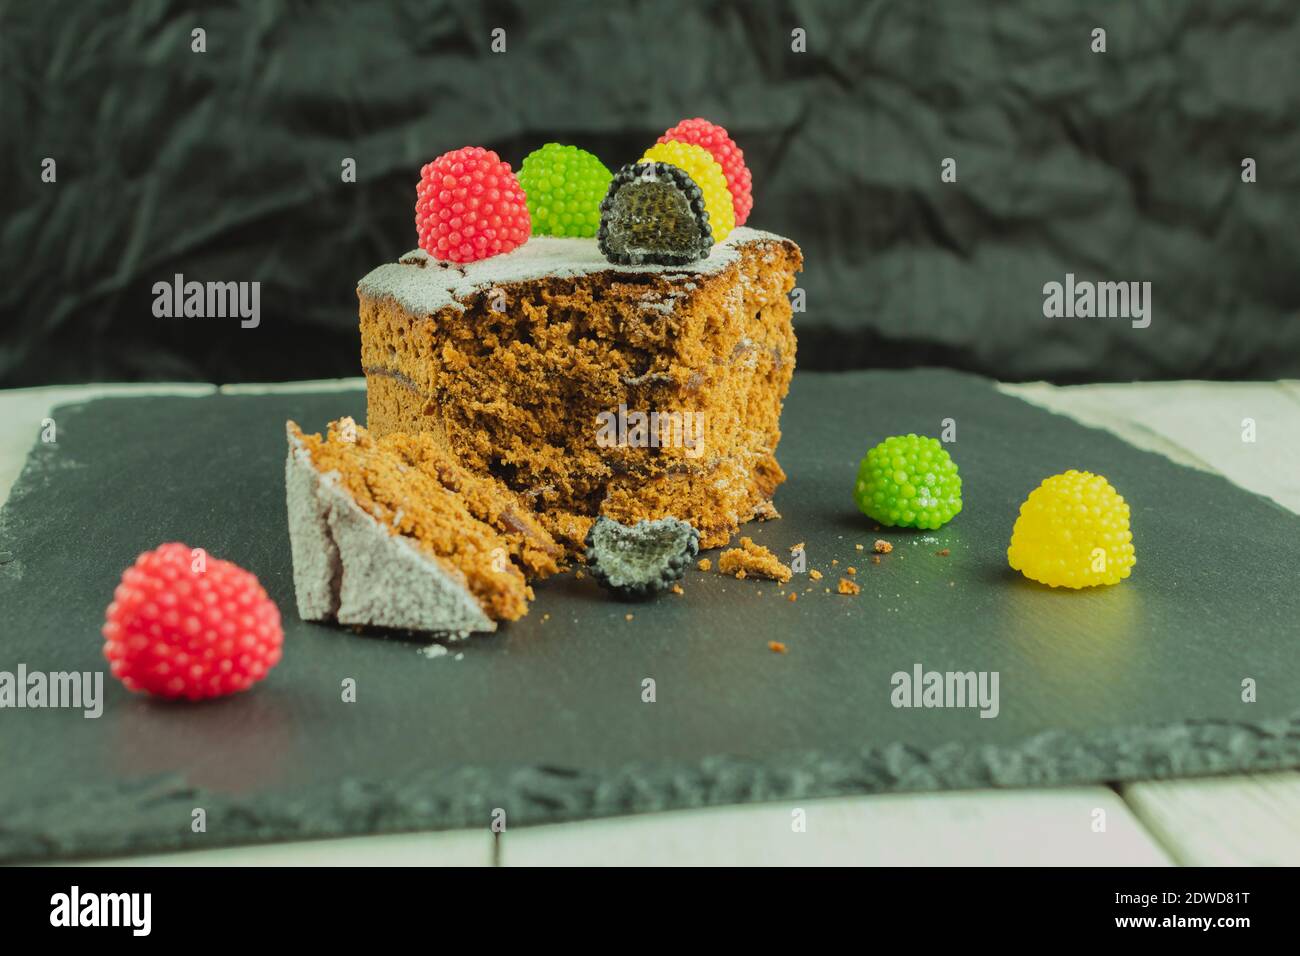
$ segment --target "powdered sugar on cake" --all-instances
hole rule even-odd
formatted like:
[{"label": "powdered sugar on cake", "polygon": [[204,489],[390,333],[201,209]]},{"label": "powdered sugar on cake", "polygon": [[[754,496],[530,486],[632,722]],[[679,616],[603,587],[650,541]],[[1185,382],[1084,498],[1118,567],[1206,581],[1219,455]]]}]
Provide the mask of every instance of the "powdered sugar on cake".
[{"label": "powdered sugar on cake", "polygon": [[671,279],[716,273],[737,261],[739,247],[757,241],[782,241],[778,235],[744,227],[736,228],[724,242],[716,244],[707,258],[682,266],[643,265],[631,266],[611,264],[601,253],[595,239],[535,236],[513,252],[461,265],[435,260],[420,248],[402,256],[398,262],[382,265],[365,276],[358,285],[359,292],[370,297],[393,297],[406,311],[429,315],[448,307],[464,310],[462,302],[492,287],[550,277],[574,277],[604,272],[645,274],[660,273]]}]

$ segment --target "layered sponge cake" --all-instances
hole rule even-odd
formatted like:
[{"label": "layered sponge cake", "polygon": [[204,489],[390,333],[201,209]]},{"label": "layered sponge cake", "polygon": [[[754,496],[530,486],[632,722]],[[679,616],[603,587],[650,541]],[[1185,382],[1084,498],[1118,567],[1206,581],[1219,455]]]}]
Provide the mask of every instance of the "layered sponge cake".
[{"label": "layered sponge cake", "polygon": [[725,545],[744,521],[775,515],[771,497],[784,476],[775,456],[781,407],[794,369],[795,349],[789,294],[802,263],[800,249],[787,238],[738,227],[705,258],[682,266],[612,264],[589,238],[535,237],[510,253],[461,264],[438,260],[419,249],[371,272],[359,284],[362,362],[367,382],[370,441],[417,440],[478,480],[491,480],[518,499],[521,509],[570,556],[580,553],[589,527],[598,514],[626,523],[672,516],[694,525],[704,548]]},{"label": "layered sponge cake", "polygon": [[367,274],[358,285],[368,430],[347,419],[331,424],[324,439],[288,422],[287,497],[298,606],[304,619],[429,631],[481,631],[526,614],[533,582],[591,554],[593,576],[619,595],[648,597],[677,579],[697,549],[724,546],[749,519],[777,517],[772,495],[785,476],[776,458],[781,408],[793,374],[796,347],[789,297],[803,258],[793,241],[743,226],[752,206],[751,181],[741,150],[722,127],[697,117],[671,127],[642,158],[612,174],[597,157],[576,147],[550,142],[524,157],[522,181],[495,152],[475,145],[447,151],[421,168],[414,212],[419,248]]}]

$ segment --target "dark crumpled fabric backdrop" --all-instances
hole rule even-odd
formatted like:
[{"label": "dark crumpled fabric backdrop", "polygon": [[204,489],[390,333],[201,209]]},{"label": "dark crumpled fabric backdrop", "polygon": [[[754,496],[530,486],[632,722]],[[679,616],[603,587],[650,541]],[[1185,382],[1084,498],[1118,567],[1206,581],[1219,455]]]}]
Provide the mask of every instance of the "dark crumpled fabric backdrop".
[{"label": "dark crumpled fabric backdrop", "polygon": [[[583,145],[617,169],[680,117],[703,115],[725,124],[744,148],[756,182],[752,225],[791,235],[805,250],[807,311],[796,318],[802,369],[945,364],[1009,380],[1044,377],[1057,380],[1300,376],[1300,5],[1293,0],[1089,2],[754,2],[247,3],[8,3],[0,6],[0,105],[5,281],[0,287],[0,386],[119,379],[281,380],[358,374],[355,279],[415,245],[412,208],[419,166],[442,151],[471,143],[492,146],[514,165],[548,139]],[[1152,327],[1133,330],[1126,321],[1044,319],[1041,287],[1071,271],[1083,278],[1153,282]],[[179,271],[188,279],[262,282],[262,327],[244,331],[234,319],[155,319],[151,286]],[[958,183],[939,182],[942,158],[958,159]],[[1090,31],[1107,28],[1108,53],[1090,52]],[[41,160],[58,160],[58,184],[40,182]],[[1258,160],[1258,183],[1240,182],[1244,156]],[[790,52],[793,27],[807,30],[808,53]],[[358,182],[340,182],[342,158],[356,158]],[[190,30],[207,30],[207,53],[190,52]],[[493,28],[506,29],[507,53],[489,52]]]}]

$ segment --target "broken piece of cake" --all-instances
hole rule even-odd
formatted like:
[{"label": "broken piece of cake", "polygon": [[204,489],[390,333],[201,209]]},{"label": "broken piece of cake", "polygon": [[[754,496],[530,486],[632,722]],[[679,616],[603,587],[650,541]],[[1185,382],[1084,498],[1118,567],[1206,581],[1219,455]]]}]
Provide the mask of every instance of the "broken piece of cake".
[{"label": "broken piece of cake", "polygon": [[472,475],[426,435],[393,435],[378,439],[348,418],[330,424],[327,437],[303,433],[295,422],[287,423],[286,491],[298,610],[303,619],[434,632],[461,633],[493,631],[497,622],[523,617],[534,594],[528,582],[555,573],[563,551],[513,493],[489,476]]}]

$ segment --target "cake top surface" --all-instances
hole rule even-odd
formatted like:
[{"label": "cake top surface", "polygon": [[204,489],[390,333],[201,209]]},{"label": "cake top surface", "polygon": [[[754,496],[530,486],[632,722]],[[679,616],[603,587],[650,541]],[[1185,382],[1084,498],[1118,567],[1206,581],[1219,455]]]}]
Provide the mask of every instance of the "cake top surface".
[{"label": "cake top surface", "polygon": [[461,300],[495,286],[552,277],[567,278],[606,272],[639,274],[658,273],[685,278],[719,272],[738,259],[739,247],[758,241],[785,241],[779,235],[739,226],[724,241],[715,245],[709,257],[681,266],[613,264],[602,255],[594,238],[534,237],[512,252],[464,264],[439,261],[418,248],[402,256],[397,262],[379,266],[361,279],[357,291],[371,298],[391,297],[410,312],[430,314],[448,307],[464,309]]}]

